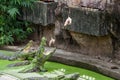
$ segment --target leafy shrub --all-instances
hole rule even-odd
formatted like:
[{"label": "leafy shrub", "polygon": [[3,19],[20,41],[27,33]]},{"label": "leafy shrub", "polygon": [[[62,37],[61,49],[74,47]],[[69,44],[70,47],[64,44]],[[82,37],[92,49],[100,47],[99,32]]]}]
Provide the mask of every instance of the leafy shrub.
[{"label": "leafy shrub", "polygon": [[12,43],[17,40],[18,41],[24,40],[27,36],[32,30],[29,26],[28,28],[29,25],[27,21],[22,21],[18,20],[18,16],[21,16],[20,11],[21,8],[24,7],[32,8],[32,3],[36,0],[0,0],[0,45],[3,45]]}]

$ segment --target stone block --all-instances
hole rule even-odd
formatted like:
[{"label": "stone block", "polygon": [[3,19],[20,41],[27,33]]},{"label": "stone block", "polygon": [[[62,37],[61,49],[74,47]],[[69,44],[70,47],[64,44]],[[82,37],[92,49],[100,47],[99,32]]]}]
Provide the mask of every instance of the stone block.
[{"label": "stone block", "polygon": [[76,32],[81,33],[87,34],[90,35],[99,36],[103,36],[108,34],[108,30],[107,30],[108,28],[106,27],[108,27],[105,22],[105,16],[103,12],[98,10],[99,9],[84,8],[64,8],[63,13],[62,11],[63,15],[62,13],[63,17],[63,21],[65,22],[65,21],[68,17],[68,16],[72,18],[72,24],[68,26],[65,27],[65,29]]},{"label": "stone block", "polygon": [[23,13],[22,19],[25,20],[32,22],[36,24],[40,24],[44,26],[45,26],[49,24],[54,24],[55,20],[55,15],[54,11],[57,6],[57,3],[55,2],[49,2],[37,1],[33,4],[33,8],[32,9],[24,8],[22,10],[22,15]]}]

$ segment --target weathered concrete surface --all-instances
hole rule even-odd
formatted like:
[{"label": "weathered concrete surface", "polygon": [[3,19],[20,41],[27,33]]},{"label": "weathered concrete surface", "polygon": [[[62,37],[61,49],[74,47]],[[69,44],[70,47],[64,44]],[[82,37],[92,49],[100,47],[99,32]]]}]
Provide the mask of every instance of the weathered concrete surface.
[{"label": "weathered concrete surface", "polygon": [[93,36],[80,33],[72,32],[73,31],[70,32],[72,36],[77,42],[80,46],[81,53],[86,54],[92,56],[101,56],[106,57],[104,56],[108,57],[112,57],[113,56],[112,51],[113,53],[113,48],[112,41],[111,37],[109,35],[105,36],[98,36],[100,37],[96,36]]},{"label": "weathered concrete surface", "polygon": [[35,6],[31,9],[25,8],[22,9],[23,20],[26,20],[32,22],[36,24],[43,24],[41,25],[45,26],[49,24],[54,24],[55,20],[55,16],[54,11],[57,5],[57,3],[53,2],[46,2],[40,1],[36,1],[33,6]]},{"label": "weathered concrete surface", "polygon": [[108,34],[107,29],[108,26],[105,25],[104,14],[100,11],[99,11],[96,9],[92,10],[94,9],[91,9],[87,10],[89,9],[79,8],[64,8],[63,12],[62,16],[63,14],[63,20],[65,23],[65,20],[69,17],[67,16],[71,17],[72,21],[72,24],[68,26],[65,27],[66,29],[72,31],[82,33],[91,35],[100,36],[106,35]]}]

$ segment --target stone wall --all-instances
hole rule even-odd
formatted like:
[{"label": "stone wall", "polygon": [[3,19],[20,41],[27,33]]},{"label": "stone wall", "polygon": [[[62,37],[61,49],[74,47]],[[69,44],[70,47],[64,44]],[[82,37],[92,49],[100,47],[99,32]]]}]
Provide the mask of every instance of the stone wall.
[{"label": "stone wall", "polygon": [[[112,6],[112,8],[107,8],[107,9],[111,14],[110,15],[105,16],[107,15],[104,12],[103,8],[97,7],[97,10],[95,5],[93,8],[89,8],[93,5],[86,5],[86,3],[85,3],[81,6],[84,6],[82,9],[80,5],[81,1],[82,0],[54,0],[59,3],[55,3],[56,4],[57,4],[56,8],[48,7],[51,6],[55,5],[53,1],[52,5],[51,3],[44,3],[44,6],[41,6],[40,10],[45,10],[43,11],[48,12],[44,14],[50,14],[54,17],[48,17],[42,16],[43,12],[42,11],[39,11],[40,15],[41,14],[42,18],[46,18],[44,19],[40,19],[41,21],[44,20],[45,22],[45,26],[42,22],[36,23],[37,25],[35,33],[38,35],[36,39],[40,40],[42,36],[43,36],[47,37],[48,41],[48,43],[51,38],[52,37],[56,39],[56,44],[52,46],[56,46],[58,48],[64,49],[70,51],[78,52],[81,54],[83,54],[93,56],[101,56],[112,57],[117,55],[117,58],[120,59],[120,57],[118,57],[120,51],[118,46],[117,43],[119,43],[119,33],[120,31],[118,29],[119,23],[119,19],[117,23],[117,27],[118,28],[114,27],[116,23],[114,24],[109,23],[109,20],[111,20],[114,18],[109,18],[111,15],[112,14],[115,14],[116,11],[120,11],[119,5],[116,1],[117,6],[113,6],[113,4],[109,2]],[[72,21],[72,24],[68,26],[65,27],[64,24],[68,16],[71,17]],[[30,16],[34,16],[35,14],[33,10],[34,15],[28,15]],[[48,20],[52,20],[52,23],[48,23],[51,22]],[[100,4],[103,5],[104,3],[104,2]],[[82,17],[81,19],[82,15],[84,16],[83,19]],[[84,14],[82,14],[80,13],[84,12]],[[37,18],[38,20],[36,21],[39,21],[39,18]],[[120,16],[119,14],[116,15],[119,16]],[[108,22],[106,19],[108,18]],[[110,12],[114,12],[115,13],[112,13]],[[115,18],[118,19],[118,17]],[[34,20],[36,20],[35,17]],[[46,6],[45,8],[43,7]],[[39,15],[38,13],[36,14]],[[47,6],[48,4],[49,6]],[[37,9],[39,9],[38,7]],[[68,7],[68,11],[67,9]],[[120,12],[116,12],[118,13]],[[117,48],[116,46],[117,44]],[[110,10],[111,9],[113,10]],[[45,11],[46,10],[48,11]],[[34,21],[33,22],[34,24]],[[42,12],[42,14],[41,13]]]},{"label": "stone wall", "polygon": [[[112,44],[112,40],[110,36],[107,31],[107,27],[104,24],[99,26],[99,24],[104,23],[104,19],[101,18],[102,12],[96,11],[98,10],[87,8],[89,9],[82,8],[82,12],[81,10],[80,5],[80,0],[55,0],[56,2],[60,2],[60,6],[62,2],[63,3],[64,3],[68,5],[68,7],[73,7],[71,8],[61,10],[63,9],[60,10],[63,11],[61,19],[58,18],[57,21],[55,28],[57,28],[59,24],[59,27],[61,27],[61,30],[59,30],[60,32],[63,28],[63,25],[66,19],[67,19],[68,13],[69,15],[73,20],[72,21],[73,23],[69,26],[66,27],[68,31],[69,32],[71,37],[79,44],[79,47],[77,51],[83,54],[85,54],[93,56],[110,56],[108,57],[112,56],[113,49]],[[71,47],[74,49],[75,49],[75,47]],[[65,36],[67,35],[63,35],[63,37]],[[58,7],[57,9],[59,9]],[[93,18],[92,16],[93,14]]]}]

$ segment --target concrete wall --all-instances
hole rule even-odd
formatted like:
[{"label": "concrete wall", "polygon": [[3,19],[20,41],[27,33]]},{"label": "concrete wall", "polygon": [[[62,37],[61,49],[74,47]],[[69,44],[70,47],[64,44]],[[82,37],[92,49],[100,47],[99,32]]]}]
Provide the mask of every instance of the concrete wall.
[{"label": "concrete wall", "polygon": [[[85,7],[90,7],[87,5],[82,8],[81,8],[79,3],[81,3],[80,0],[56,0],[54,1],[59,3],[44,3],[38,2],[41,3],[37,5],[41,6],[39,5],[45,5],[37,8],[35,8],[35,12],[33,11],[32,10],[32,14],[34,13],[34,15],[26,15],[22,14],[24,15],[23,18],[27,16],[27,17],[31,17],[31,20],[30,20],[26,18],[27,20],[37,24],[37,27],[34,25],[36,29],[35,33],[39,36],[35,39],[40,40],[42,36],[48,37],[47,38],[49,43],[50,38],[52,37],[56,39],[56,44],[52,46],[56,46],[58,48],[64,49],[70,51],[78,52],[79,54],[83,54],[93,56],[98,56],[115,57],[116,55],[120,55],[119,52],[120,52],[119,47],[117,44],[118,42],[119,44],[119,38],[118,36],[120,31],[114,27],[114,24],[109,25],[109,20],[107,21],[108,18],[112,20],[113,18],[110,17],[112,13],[113,14],[116,14],[111,12],[118,11],[120,5],[118,3],[118,6],[113,6],[113,4],[112,3],[112,8],[107,8],[107,11],[108,9],[111,14],[109,15],[107,17],[105,12],[100,8],[100,12],[99,9],[87,8]],[[70,18],[71,16],[72,22],[72,24],[68,26],[64,27],[64,23],[69,15]],[[42,21],[45,21],[44,25],[42,22],[37,23],[33,22],[36,20],[34,16],[36,16],[37,18],[37,22],[38,22],[40,17],[41,22]],[[41,14],[42,18],[42,20],[40,16],[39,19],[36,15],[38,15]],[[46,16],[49,16],[47,17],[43,15],[49,14],[51,14]],[[30,21],[32,20],[32,17],[34,17],[34,21]],[[37,10],[38,9],[39,11],[39,13],[36,12]],[[54,16],[53,17],[49,17],[50,15]],[[118,59],[120,59],[120,57],[117,56]],[[50,24],[49,22],[52,20],[52,21]],[[117,24],[120,22],[118,21],[116,24]],[[118,0],[116,3],[119,2]],[[119,14],[116,15],[120,16]],[[85,14],[80,14],[83,13]],[[104,4],[103,2],[102,4]],[[112,29],[111,27],[112,25]],[[117,45],[117,47],[115,46]],[[85,3],[84,4],[85,6]],[[52,6],[54,7],[51,7]],[[40,8],[40,11],[39,9]],[[111,9],[113,10],[110,10]],[[27,12],[28,14],[28,11]],[[81,18],[82,17],[84,18]]]}]

